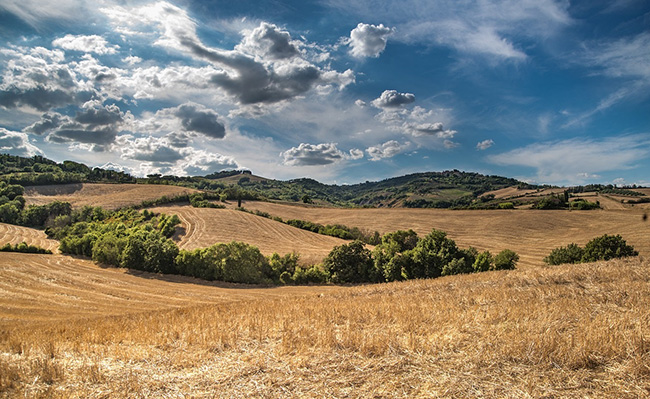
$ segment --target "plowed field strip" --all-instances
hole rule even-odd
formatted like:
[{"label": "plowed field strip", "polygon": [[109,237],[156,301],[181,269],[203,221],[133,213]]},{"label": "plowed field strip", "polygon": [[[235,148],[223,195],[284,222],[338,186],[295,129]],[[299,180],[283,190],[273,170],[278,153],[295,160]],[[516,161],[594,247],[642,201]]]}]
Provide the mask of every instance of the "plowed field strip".
[{"label": "plowed field strip", "polygon": [[0,223],[0,246],[4,245],[8,243],[13,245],[25,242],[29,245],[33,245],[56,252],[58,248],[59,243],[55,240],[48,239],[44,232],[36,229],[2,223]]},{"label": "plowed field strip", "polygon": [[347,241],[298,229],[276,221],[247,213],[230,209],[194,208],[190,206],[165,206],[151,209],[152,211],[178,215],[186,232],[180,239],[178,243],[179,247],[186,249],[193,249],[211,246],[216,243],[225,243],[233,241],[245,242],[258,247],[262,253],[268,255],[276,252],[282,254],[293,252],[298,252],[301,256],[302,263],[316,263],[321,261],[331,250],[334,246],[343,244]]}]

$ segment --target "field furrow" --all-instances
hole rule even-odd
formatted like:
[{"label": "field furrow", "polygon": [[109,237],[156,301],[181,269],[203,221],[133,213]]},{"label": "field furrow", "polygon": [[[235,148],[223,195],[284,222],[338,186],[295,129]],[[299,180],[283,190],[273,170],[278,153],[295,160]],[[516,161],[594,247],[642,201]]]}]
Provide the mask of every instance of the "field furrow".
[{"label": "field furrow", "polygon": [[8,243],[13,245],[25,242],[29,245],[36,246],[56,252],[59,244],[57,240],[48,239],[43,231],[25,227],[2,223],[0,223],[0,246],[4,245]]},{"label": "field furrow", "polygon": [[190,206],[166,206],[150,209],[155,212],[178,215],[182,222],[182,227],[185,231],[184,235],[178,237],[178,246],[184,249],[193,249],[211,246],[216,243],[225,243],[233,241],[245,242],[258,247],[263,254],[269,255],[275,252],[282,254],[296,252],[301,255],[301,262],[308,264],[318,263],[329,253],[334,246],[344,244],[345,240],[301,230],[273,220],[231,209],[194,208]]}]

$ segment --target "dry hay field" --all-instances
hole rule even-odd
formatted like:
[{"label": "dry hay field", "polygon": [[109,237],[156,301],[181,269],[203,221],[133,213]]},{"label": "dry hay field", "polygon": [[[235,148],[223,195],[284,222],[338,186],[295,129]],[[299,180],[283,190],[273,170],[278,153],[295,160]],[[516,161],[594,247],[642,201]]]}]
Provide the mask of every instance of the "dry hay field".
[{"label": "dry hay field", "polygon": [[[396,283],[348,287],[312,287],[271,289],[225,288],[164,279],[157,276],[133,276],[117,270],[105,270],[91,264],[55,255],[2,254],[2,264],[3,283],[0,332],[0,398],[271,398],[280,397],[337,398],[650,398],[650,262],[638,259],[568,266],[540,267]],[[17,302],[26,304],[22,315],[5,316]]]},{"label": "dry hay field", "polygon": [[8,243],[14,245],[25,242],[29,245],[37,246],[54,252],[58,251],[59,242],[48,238],[46,234],[41,230],[25,227],[2,223],[0,223],[0,247]]},{"label": "dry hay field", "polygon": [[318,234],[296,228],[270,219],[231,209],[195,208],[186,204],[186,206],[166,206],[151,208],[150,211],[178,215],[182,222],[180,231],[173,237],[181,249],[189,249],[204,248],[217,243],[226,243],[234,240],[247,243],[258,247],[263,254],[270,255],[275,252],[281,255],[293,252],[300,253],[301,263],[308,264],[319,263],[335,246],[347,243],[346,241],[333,237]]},{"label": "dry hay field", "polygon": [[543,258],[553,249],[573,242],[581,245],[598,236],[605,234],[620,234],[644,256],[650,256],[650,222],[643,222],[642,210],[594,210],[590,211],[532,210],[463,210],[395,208],[389,209],[354,209],[313,207],[264,202],[246,201],[241,205],[251,210],[259,210],[284,219],[301,219],[323,224],[332,224],[336,223],[382,233],[403,229],[413,229],[422,237],[434,229],[445,231],[462,248],[473,246],[480,250],[489,250],[494,254],[506,248],[516,251],[521,257],[518,267],[541,266]]},{"label": "dry hay field", "polygon": [[43,205],[55,201],[70,202],[73,207],[92,206],[100,206],[106,209],[114,209],[139,204],[145,200],[154,200],[166,195],[172,197],[183,194],[197,192],[197,190],[177,186],[136,184],[108,184],[81,183],[77,184],[32,186],[25,187],[25,197],[27,205]]}]

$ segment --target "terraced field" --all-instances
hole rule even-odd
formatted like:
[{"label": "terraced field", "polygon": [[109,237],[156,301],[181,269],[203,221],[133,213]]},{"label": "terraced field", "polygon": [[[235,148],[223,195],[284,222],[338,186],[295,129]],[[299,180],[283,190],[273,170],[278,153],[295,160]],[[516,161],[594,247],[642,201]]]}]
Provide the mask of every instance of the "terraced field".
[{"label": "terraced field", "polygon": [[0,246],[4,245],[8,243],[13,245],[25,242],[29,245],[36,246],[56,252],[59,245],[58,241],[49,239],[47,237],[43,231],[25,227],[2,223],[0,223]]},{"label": "terraced field", "polygon": [[337,223],[383,233],[401,229],[414,229],[420,236],[425,235],[435,228],[444,231],[462,247],[472,246],[482,250],[489,250],[494,253],[506,248],[512,249],[520,255],[520,266],[541,265],[544,257],[554,248],[574,242],[582,246],[592,238],[604,234],[620,234],[644,256],[650,256],[650,222],[643,222],[643,211],[639,209],[578,211],[506,210],[466,210],[406,209],[402,208],[384,209],[343,209],[300,206],[274,203],[249,201],[243,204],[247,209],[264,211],[284,219],[301,219],[323,224]]},{"label": "terraced field", "polygon": [[173,197],[179,195],[198,191],[197,190],[175,186],[135,184],[100,184],[85,183],[79,184],[33,186],[25,187],[25,197],[27,204],[40,205],[46,204],[56,200],[59,201],[70,202],[75,208],[87,205],[104,207],[106,209],[114,209],[127,206],[140,204],[143,200],[153,200],[165,196]]},{"label": "terraced field", "polygon": [[178,242],[179,247],[185,249],[193,249],[211,246],[216,243],[235,241],[245,242],[258,247],[263,254],[268,255],[276,252],[282,255],[291,252],[298,252],[301,256],[301,262],[308,264],[318,263],[329,253],[334,246],[346,243],[346,241],[333,237],[321,235],[295,228],[279,222],[247,213],[230,209],[195,208],[188,206],[165,206],[149,209],[155,212],[178,215],[182,222],[181,233],[174,237]]}]

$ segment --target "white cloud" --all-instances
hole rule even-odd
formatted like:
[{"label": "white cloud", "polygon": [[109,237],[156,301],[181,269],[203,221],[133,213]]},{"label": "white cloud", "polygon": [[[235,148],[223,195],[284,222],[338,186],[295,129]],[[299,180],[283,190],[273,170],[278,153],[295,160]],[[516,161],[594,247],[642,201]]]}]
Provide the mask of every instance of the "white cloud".
[{"label": "white cloud", "polygon": [[351,48],[350,52],[353,56],[361,58],[366,57],[378,57],[384,50],[387,43],[388,37],[394,33],[394,29],[386,27],[382,24],[378,25],[359,23],[356,28],[353,29],[350,34],[349,44]]},{"label": "white cloud", "polygon": [[39,0],[3,0],[0,4],[0,8],[12,13],[32,26],[38,27],[40,22],[46,20],[69,21],[76,21],[83,20],[88,22],[92,15],[92,11],[96,5],[96,1],[70,0],[44,1]]},{"label": "white cloud", "polygon": [[338,149],[336,143],[325,143],[314,145],[305,143],[301,143],[298,147],[293,147],[279,154],[283,159],[283,164],[291,166],[322,166],[340,162],[347,159],[359,159],[363,157],[363,152],[358,149],[353,149],[347,154]]},{"label": "white cloud", "polygon": [[395,90],[385,90],[380,97],[372,101],[372,105],[378,108],[396,108],[408,104],[415,102],[415,96],[411,93],[400,93]]},{"label": "white cloud", "polygon": [[553,0],[526,0],[522,1],[500,0],[489,0],[478,2],[452,2],[445,0],[406,0],[398,2],[379,2],[372,0],[326,0],[327,4],[359,18],[379,19],[396,28],[393,39],[404,42],[441,45],[453,48],[462,54],[483,56],[496,60],[522,60],[527,58],[524,50],[531,39],[535,41],[544,41],[547,37],[559,34],[562,28],[573,23],[568,11],[569,3]]},{"label": "white cloud", "polygon": [[67,50],[79,51],[89,53],[95,53],[100,55],[109,54],[115,54],[120,47],[117,45],[108,46],[108,42],[103,37],[96,35],[76,35],[68,34],[62,38],[55,39],[52,43],[53,46],[60,47]]},{"label": "white cloud", "polygon": [[382,159],[391,158],[398,154],[402,152],[411,145],[407,141],[403,146],[393,139],[382,144],[376,146],[372,146],[366,149],[371,161],[378,161]]},{"label": "white cloud", "polygon": [[583,180],[580,176],[596,175],[600,173],[634,168],[639,161],[647,158],[650,151],[650,135],[636,135],[605,138],[601,140],[593,139],[572,139],[555,142],[539,143],[516,149],[500,154],[489,156],[488,160],[496,164],[503,165],[521,166],[533,168],[537,171],[536,180],[545,183],[566,184],[579,183]]},{"label": "white cloud", "polygon": [[29,142],[28,135],[24,133],[11,131],[0,127],[0,153],[6,153],[8,154],[26,157],[31,157],[35,155],[43,155],[43,152],[38,148]]},{"label": "white cloud", "polygon": [[476,148],[478,150],[482,151],[487,149],[493,146],[494,145],[494,141],[491,139],[487,139],[477,143]]}]

